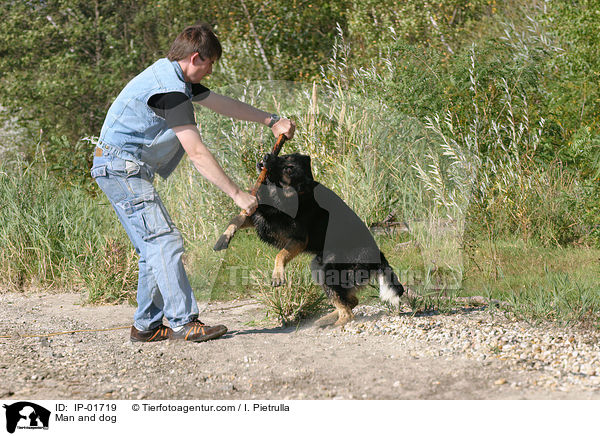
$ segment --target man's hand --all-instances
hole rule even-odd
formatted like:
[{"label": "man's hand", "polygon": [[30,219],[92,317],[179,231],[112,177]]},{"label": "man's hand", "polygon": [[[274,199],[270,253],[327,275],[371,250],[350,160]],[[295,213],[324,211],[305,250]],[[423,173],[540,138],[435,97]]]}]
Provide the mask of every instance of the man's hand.
[{"label": "man's hand", "polygon": [[258,206],[258,202],[256,197],[249,194],[243,191],[239,191],[233,198],[233,199],[237,206],[244,210],[248,216],[252,215],[256,210]]},{"label": "man's hand", "polygon": [[296,127],[294,122],[286,118],[282,118],[274,124],[272,128],[273,134],[278,138],[283,133],[288,139],[292,139],[294,135],[295,129]]}]

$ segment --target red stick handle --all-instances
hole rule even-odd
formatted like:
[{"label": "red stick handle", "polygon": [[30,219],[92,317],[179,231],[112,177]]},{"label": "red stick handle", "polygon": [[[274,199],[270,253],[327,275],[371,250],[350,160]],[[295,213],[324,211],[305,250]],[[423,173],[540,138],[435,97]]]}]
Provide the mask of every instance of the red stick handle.
[{"label": "red stick handle", "polygon": [[[255,196],[258,190],[264,181],[266,177],[267,172],[267,168],[263,167],[260,173],[257,181],[251,191],[251,195]],[[283,133],[278,138],[272,150],[271,154],[277,156],[281,149],[287,138]]]}]

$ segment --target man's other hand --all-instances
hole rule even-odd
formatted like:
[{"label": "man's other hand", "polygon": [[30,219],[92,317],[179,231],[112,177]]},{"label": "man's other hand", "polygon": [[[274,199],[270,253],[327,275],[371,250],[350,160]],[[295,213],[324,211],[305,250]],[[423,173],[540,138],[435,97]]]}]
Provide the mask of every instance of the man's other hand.
[{"label": "man's other hand", "polygon": [[294,122],[286,118],[282,118],[274,124],[272,128],[273,134],[278,138],[282,133],[289,139],[293,138],[296,126]]}]

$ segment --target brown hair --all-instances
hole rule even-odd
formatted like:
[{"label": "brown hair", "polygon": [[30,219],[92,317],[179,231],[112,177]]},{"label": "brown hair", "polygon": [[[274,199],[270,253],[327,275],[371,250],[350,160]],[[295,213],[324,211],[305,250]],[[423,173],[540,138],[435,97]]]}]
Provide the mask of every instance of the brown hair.
[{"label": "brown hair", "polygon": [[180,61],[196,51],[204,59],[220,59],[222,52],[221,44],[209,25],[205,23],[200,23],[185,28],[177,37],[171,47],[166,57],[171,61]]}]

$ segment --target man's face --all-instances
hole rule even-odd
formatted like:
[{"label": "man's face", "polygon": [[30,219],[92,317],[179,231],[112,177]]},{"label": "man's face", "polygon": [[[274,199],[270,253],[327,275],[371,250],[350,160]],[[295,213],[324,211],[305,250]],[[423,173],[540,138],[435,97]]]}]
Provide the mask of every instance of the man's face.
[{"label": "man's face", "polygon": [[213,65],[216,59],[205,59],[201,57],[197,52],[191,58],[190,66],[188,72],[188,78],[191,83],[198,83],[206,76],[211,74]]}]

